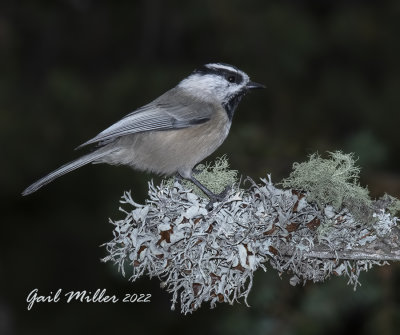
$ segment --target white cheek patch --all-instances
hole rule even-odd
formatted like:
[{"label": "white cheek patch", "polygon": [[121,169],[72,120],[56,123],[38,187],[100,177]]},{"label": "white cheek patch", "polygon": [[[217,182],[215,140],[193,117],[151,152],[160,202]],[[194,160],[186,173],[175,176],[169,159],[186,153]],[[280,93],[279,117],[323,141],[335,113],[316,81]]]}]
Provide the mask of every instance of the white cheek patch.
[{"label": "white cheek patch", "polygon": [[[243,80],[240,84],[230,83],[222,76],[214,74],[193,74],[180,82],[178,86],[188,92],[193,96],[198,99],[206,101],[215,100],[219,102],[224,103],[230,100],[230,98],[241,92],[248,82],[250,78],[244,72],[237,70],[238,73],[242,76]],[[213,67],[221,69],[233,70],[227,66],[219,64],[213,65]]]},{"label": "white cheek patch", "polygon": [[225,91],[225,95],[223,100],[221,101],[226,102],[230,99],[230,98],[236,95],[243,90],[243,87],[247,84],[242,85],[243,84],[239,85],[232,85]]},{"label": "white cheek patch", "polygon": [[190,94],[199,99],[204,100],[216,99],[220,101],[223,101],[229,87],[228,83],[225,79],[215,75],[205,75],[193,74],[179,83],[178,87],[179,87],[189,92]]}]

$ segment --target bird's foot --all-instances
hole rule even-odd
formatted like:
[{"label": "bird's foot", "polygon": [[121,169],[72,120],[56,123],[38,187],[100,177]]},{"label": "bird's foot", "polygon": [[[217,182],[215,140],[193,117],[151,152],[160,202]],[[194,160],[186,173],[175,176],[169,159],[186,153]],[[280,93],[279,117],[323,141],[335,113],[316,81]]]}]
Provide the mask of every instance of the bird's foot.
[{"label": "bird's foot", "polygon": [[219,202],[221,202],[225,200],[228,194],[232,187],[233,186],[229,185],[225,187],[225,188],[221,193],[217,194],[213,194],[209,196],[210,200],[208,204],[206,205],[206,209],[209,211],[213,209],[213,207],[214,203]]}]

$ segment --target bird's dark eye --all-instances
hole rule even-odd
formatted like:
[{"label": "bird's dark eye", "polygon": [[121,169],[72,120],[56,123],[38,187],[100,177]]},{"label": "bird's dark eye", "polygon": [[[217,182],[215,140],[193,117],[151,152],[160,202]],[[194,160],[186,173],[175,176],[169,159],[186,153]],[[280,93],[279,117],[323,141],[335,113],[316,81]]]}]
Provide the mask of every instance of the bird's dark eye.
[{"label": "bird's dark eye", "polygon": [[231,83],[234,83],[236,80],[235,76],[230,76],[226,79]]}]

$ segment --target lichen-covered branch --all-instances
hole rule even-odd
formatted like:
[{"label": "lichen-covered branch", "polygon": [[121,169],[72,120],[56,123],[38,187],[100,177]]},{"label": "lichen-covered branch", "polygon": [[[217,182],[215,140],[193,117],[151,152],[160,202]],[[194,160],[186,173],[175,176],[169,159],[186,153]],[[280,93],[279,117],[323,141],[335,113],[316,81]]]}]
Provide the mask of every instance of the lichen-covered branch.
[{"label": "lichen-covered branch", "polygon": [[[207,200],[179,181],[163,183],[158,187],[149,182],[149,198],[144,205],[135,203],[130,192],[125,192],[121,201],[125,217],[121,220],[111,222],[114,226],[114,239],[105,244],[109,255],[102,260],[115,262],[124,276],[128,272],[132,281],[144,275],[160,278],[162,287],[172,294],[172,309],[179,303],[182,313],[192,312],[208,301],[212,308],[219,302],[233,303],[241,298],[246,300],[252,286],[254,272],[259,268],[266,270],[267,263],[280,273],[289,273],[292,286],[308,281],[321,282],[332,276],[345,276],[354,288],[358,287],[360,271],[367,271],[374,265],[382,265],[400,259],[400,249],[398,219],[386,209],[394,205],[395,199],[386,197],[376,201],[368,200],[368,208],[371,217],[364,221],[357,215],[339,202],[329,203],[308,200],[313,191],[311,186],[306,193],[300,189],[281,189],[275,186],[269,176],[258,184],[248,178],[248,188],[244,190],[235,184],[223,202],[215,204],[211,211],[206,210]],[[352,199],[350,194],[345,197],[338,193],[338,199]],[[339,181],[339,186],[349,192],[348,187]],[[205,166],[208,174],[216,166]],[[228,166],[217,165],[220,172]],[[357,179],[352,175],[351,183]],[[348,176],[342,173],[343,179]]]}]

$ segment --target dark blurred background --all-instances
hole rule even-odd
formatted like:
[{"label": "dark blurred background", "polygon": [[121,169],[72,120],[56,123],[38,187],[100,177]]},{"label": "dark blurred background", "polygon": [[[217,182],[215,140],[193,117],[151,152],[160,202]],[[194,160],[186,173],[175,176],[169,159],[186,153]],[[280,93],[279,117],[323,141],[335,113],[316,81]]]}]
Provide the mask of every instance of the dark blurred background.
[{"label": "dark blurred background", "polygon": [[[355,152],[362,167],[362,185],[368,185],[374,197],[387,193],[400,197],[399,153],[400,89],[400,1],[313,0],[271,1],[143,1],[59,0],[48,1],[8,0],[0,2],[0,129],[2,158],[0,180],[1,187],[0,334],[154,334],[206,333],[257,334],[395,334],[400,326],[400,273],[398,264],[375,269],[360,276],[363,284],[355,293],[343,279],[335,278],[323,284],[308,284],[304,287],[290,287],[287,276],[281,280],[273,270],[256,273],[248,309],[244,304],[220,305],[213,311],[205,305],[193,315],[183,316],[177,311],[170,311],[170,295],[160,289],[158,280],[145,278],[133,284],[119,274],[114,266],[99,261],[107,252],[98,246],[112,238],[112,227],[107,218],[121,219],[118,201],[124,190],[132,189],[134,200],[144,202],[148,182],[153,176],[123,167],[89,166],[63,177],[31,196],[22,199],[20,192],[33,181],[80,154],[72,149],[134,109],[148,102],[176,84],[196,67],[207,62],[220,61],[234,64],[248,73],[253,80],[266,84],[268,89],[245,97],[235,115],[230,136],[213,157],[226,153],[233,167],[245,175],[258,178],[270,173],[276,182],[289,174],[293,162],[305,160],[310,153],[338,149]],[[107,294],[152,293],[151,304],[37,304],[28,313],[25,298],[34,287],[45,295],[55,291],[107,289]]]}]

